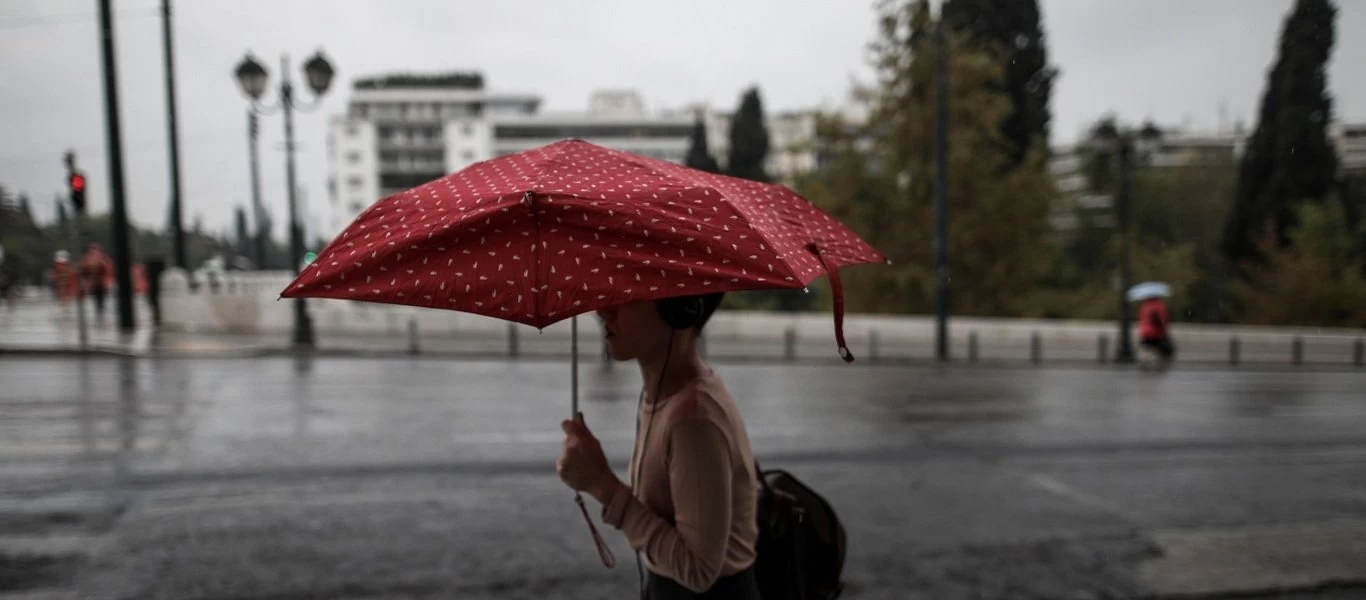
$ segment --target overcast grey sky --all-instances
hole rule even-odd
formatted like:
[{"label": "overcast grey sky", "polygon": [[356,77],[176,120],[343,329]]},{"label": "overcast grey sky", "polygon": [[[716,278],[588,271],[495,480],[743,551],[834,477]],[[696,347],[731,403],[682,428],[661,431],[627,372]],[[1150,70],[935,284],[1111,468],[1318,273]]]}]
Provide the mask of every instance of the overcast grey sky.
[{"label": "overcast grey sky", "polygon": [[[318,48],[325,49],[339,76],[318,113],[297,115],[300,177],[310,212],[326,217],[325,115],[344,110],[351,77],[397,70],[479,69],[493,88],[541,93],[550,109],[583,109],[593,88],[636,88],[653,108],[671,108],[699,100],[730,108],[745,85],[758,84],[769,111],[842,103],[853,78],[868,78],[866,45],[875,32],[871,0],[693,0],[686,3],[633,0],[454,2],[447,0],[179,0],[174,6],[183,185],[188,225],[201,216],[207,228],[220,232],[230,226],[233,205],[250,203],[243,100],[231,73],[248,48],[269,67],[275,84],[283,51],[297,64]],[[1110,111],[1135,122],[1144,118],[1200,129],[1216,129],[1224,105],[1228,121],[1252,122],[1289,0],[1042,0],[1050,61],[1062,71],[1052,99],[1054,144],[1071,142],[1093,120]],[[64,188],[61,153],[73,147],[92,182],[89,195],[93,212],[106,211],[108,186],[96,0],[0,0],[0,184],[28,193],[41,218],[53,218],[52,196]],[[133,220],[142,227],[165,223],[168,182],[160,24],[156,0],[116,0],[116,28],[127,198]],[[1335,59],[1329,75],[1338,119],[1366,121],[1366,81],[1346,57],[1366,55],[1366,2],[1340,0]],[[282,237],[285,212],[281,119],[273,116],[262,124],[262,189]]]}]

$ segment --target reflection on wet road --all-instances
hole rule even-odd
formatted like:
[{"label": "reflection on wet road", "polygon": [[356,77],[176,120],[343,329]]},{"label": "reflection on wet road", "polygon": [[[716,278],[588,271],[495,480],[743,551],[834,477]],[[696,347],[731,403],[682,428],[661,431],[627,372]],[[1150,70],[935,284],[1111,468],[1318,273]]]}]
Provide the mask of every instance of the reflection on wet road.
[{"label": "reflection on wet road", "polygon": [[[55,569],[31,587],[80,584],[93,597],[285,597],[294,592],[372,597],[584,597],[629,592],[634,580],[593,566],[583,527],[552,469],[569,405],[568,364],[552,362],[320,359],[167,360],[6,358],[0,366],[0,526],[0,558],[9,551],[92,553],[103,559],[85,571]],[[1001,576],[1041,582],[1105,581],[1138,594],[1147,584],[1130,569],[1101,565],[1096,573],[1009,552],[1045,552],[1028,543],[1126,544],[1133,531],[1366,518],[1366,373],[1212,371],[1155,373],[1103,370],[907,368],[852,366],[718,365],[740,405],[762,462],[795,470],[831,497],[851,530],[850,578],[857,597],[886,597],[895,588],[949,594],[927,565],[964,563],[963,549],[985,544],[1004,553],[998,560],[1046,569]],[[618,467],[627,460],[641,378],[632,367],[590,365],[581,370],[583,411]],[[1120,565],[1147,557],[1140,545],[1113,550]],[[619,556],[630,552],[614,538]]]}]

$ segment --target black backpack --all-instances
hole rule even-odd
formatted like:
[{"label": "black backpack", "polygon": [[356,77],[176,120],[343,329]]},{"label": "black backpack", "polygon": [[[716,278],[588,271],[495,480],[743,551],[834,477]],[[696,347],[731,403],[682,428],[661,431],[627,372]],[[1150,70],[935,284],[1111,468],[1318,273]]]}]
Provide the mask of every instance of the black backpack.
[{"label": "black backpack", "polygon": [[845,531],[837,515],[826,500],[787,471],[781,470],[764,471],[756,464],[759,482],[757,514],[759,531],[755,571],[761,598],[765,600],[835,600],[843,590],[841,577],[846,551]]}]

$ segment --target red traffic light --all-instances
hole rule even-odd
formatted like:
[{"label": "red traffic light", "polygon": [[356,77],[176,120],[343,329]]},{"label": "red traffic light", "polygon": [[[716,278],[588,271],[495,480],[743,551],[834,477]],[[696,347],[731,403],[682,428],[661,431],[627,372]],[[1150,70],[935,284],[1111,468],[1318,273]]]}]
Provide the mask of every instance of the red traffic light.
[{"label": "red traffic light", "polygon": [[80,192],[84,191],[85,185],[85,179],[83,175],[79,174],[72,174],[70,177],[70,189],[74,192]]}]

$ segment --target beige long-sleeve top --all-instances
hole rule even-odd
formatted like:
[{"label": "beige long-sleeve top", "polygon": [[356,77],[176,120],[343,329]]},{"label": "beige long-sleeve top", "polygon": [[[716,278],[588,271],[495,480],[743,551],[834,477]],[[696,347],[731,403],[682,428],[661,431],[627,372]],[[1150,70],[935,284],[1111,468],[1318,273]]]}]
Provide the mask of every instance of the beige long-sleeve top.
[{"label": "beige long-sleeve top", "polygon": [[606,499],[602,515],[604,522],[624,532],[632,548],[643,552],[645,565],[653,572],[673,579],[694,592],[704,592],[720,577],[741,571],[753,564],[757,539],[755,467],[749,440],[740,412],[718,376],[711,372],[692,381],[675,395],[644,406],[630,467],[633,475],[639,466],[639,479],[630,487],[622,484]]}]

